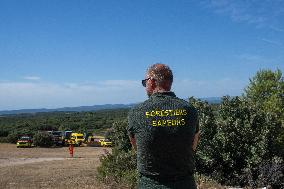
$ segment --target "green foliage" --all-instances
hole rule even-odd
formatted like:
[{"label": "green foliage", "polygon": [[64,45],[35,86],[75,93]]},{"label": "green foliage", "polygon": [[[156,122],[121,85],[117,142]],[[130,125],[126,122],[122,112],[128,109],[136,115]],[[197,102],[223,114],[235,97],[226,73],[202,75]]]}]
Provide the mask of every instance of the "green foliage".
[{"label": "green foliage", "polygon": [[35,134],[33,138],[33,141],[34,145],[41,147],[49,147],[53,146],[53,142],[52,138],[53,139],[52,135],[46,132],[39,132]]},{"label": "green foliage", "polygon": [[127,129],[127,122],[125,119],[124,121],[116,122],[113,125],[111,132],[108,134],[112,140],[114,146],[111,153],[107,152],[100,158],[101,164],[98,168],[97,178],[103,182],[116,188],[135,188],[137,182],[136,159],[136,153],[131,149],[131,145],[128,137],[126,127]]},{"label": "green foliage", "polygon": [[10,133],[7,137],[7,141],[10,143],[16,143],[18,139],[18,134],[16,133]]},{"label": "green foliage", "polygon": [[101,164],[96,171],[98,171],[97,176],[98,179],[106,184],[115,186],[117,188],[124,186],[128,188],[135,188],[137,180],[136,163],[136,154],[132,151],[124,152],[126,151],[121,151],[115,148],[114,148],[111,153],[107,153],[103,156],[100,158]]},{"label": "green foliage", "polygon": [[41,131],[49,131],[56,130],[54,131],[58,130],[58,126],[54,125],[40,124],[42,125],[34,126],[35,131],[36,130]]},{"label": "green foliage", "polygon": [[0,137],[0,143],[9,143],[8,138],[9,137]]},{"label": "green foliage", "polygon": [[3,128],[1,128],[0,131],[0,137],[7,137],[9,133],[8,131]]},{"label": "green foliage", "polygon": [[[0,128],[0,143],[9,143],[10,142],[8,139],[9,131],[8,131],[5,129],[4,128]],[[9,139],[12,139],[11,141],[12,143],[16,142],[11,138]]]},{"label": "green foliage", "polygon": [[224,183],[236,185],[239,184],[243,186],[249,184],[249,178],[238,179],[244,174],[245,169],[249,169],[253,174],[256,167],[262,160],[268,152],[268,142],[267,131],[265,115],[248,106],[246,102],[237,97],[235,98],[229,99],[229,97],[224,97],[223,102],[220,108],[220,115],[218,118],[218,132],[214,138],[214,142],[218,148],[215,149],[216,153],[214,158],[217,160],[216,164],[218,171],[215,178]]},{"label": "green foliage", "polygon": [[[263,165],[260,169],[260,175],[269,175],[265,178],[258,179],[265,181],[270,184],[279,183],[281,179],[284,179],[283,173],[284,141],[284,79],[281,70],[277,69],[275,72],[268,70],[262,70],[258,71],[254,77],[250,80],[250,84],[248,86],[245,90],[244,96],[251,106],[255,107],[258,111],[262,111],[266,116],[267,122],[266,127],[267,129],[268,147],[270,159],[264,161],[262,164]],[[269,173],[270,172],[275,174],[277,172],[275,167],[282,167],[282,174],[277,174],[281,176],[276,177]],[[278,157],[282,157],[280,161],[274,162]],[[265,171],[261,168],[265,166]],[[266,179],[270,177],[274,179]]]},{"label": "green foliage", "polygon": [[198,145],[196,159],[196,166],[197,170],[201,173],[204,173],[213,172],[215,169],[213,165],[214,161],[213,162],[212,158],[215,153],[215,148],[214,144],[213,139],[217,132],[217,126],[212,106],[207,103],[200,100],[197,100],[192,97],[189,100],[190,104],[192,104],[198,111],[199,121],[199,125],[201,133],[201,139]]},{"label": "green foliage", "polygon": [[[199,115],[200,126],[202,133],[200,143],[198,147],[196,156],[197,162],[196,166],[199,173],[209,176],[223,184],[230,185],[236,185],[256,187],[262,184],[260,176],[265,177],[265,174],[261,174],[261,166],[265,162],[271,162],[273,158],[279,156],[280,150],[275,144],[275,137],[277,138],[281,129],[281,123],[275,115],[263,112],[257,109],[244,99],[238,97],[232,98],[228,97],[224,97],[217,113],[214,113],[213,109],[205,102],[190,99],[191,103],[198,109]],[[275,178],[275,183],[279,182],[283,177]]]},{"label": "green foliage", "polygon": [[258,181],[259,179],[260,184],[265,185],[269,184],[270,186],[271,184],[272,188],[284,188],[284,174],[283,169],[284,171],[284,165],[283,158],[278,157],[274,157],[271,161],[266,161],[262,163],[259,167],[259,176]]},{"label": "green foliage", "polygon": [[80,132],[91,131],[91,133],[98,131],[103,132],[109,128],[111,128],[113,123],[125,119],[127,116],[128,109],[118,109],[114,110],[104,110],[93,112],[62,112],[44,113],[28,114],[10,115],[0,116],[0,137],[6,137],[11,134],[10,139],[12,134],[16,132],[18,134],[26,134],[35,135],[38,131],[57,130],[72,130],[75,132]]},{"label": "green foliage", "polygon": [[[279,149],[275,142],[275,139],[282,129],[280,120],[273,114],[267,113],[251,106],[247,100],[238,97],[232,98],[228,97],[224,97],[217,114],[208,103],[199,101],[192,98],[189,101],[198,109],[201,134],[201,140],[196,153],[196,167],[198,172],[211,177],[221,183],[228,185],[249,186],[253,187],[270,184],[279,186],[283,178],[283,174],[279,176],[274,176],[272,180],[270,175],[283,167],[283,158],[276,163],[273,164],[273,160],[278,157],[282,157]],[[274,168],[268,165],[274,164]]]},{"label": "green foliage", "polygon": [[264,112],[268,112],[273,113],[282,118],[283,121],[284,117],[284,77],[283,79],[281,70],[278,69],[274,72],[270,70],[261,70],[257,72],[255,76],[251,79],[250,78],[250,82],[248,86],[245,90],[244,97],[250,102],[252,106],[256,106],[259,109],[263,110]]},{"label": "green foliage", "polygon": [[276,150],[279,156],[284,156],[284,97],[284,79],[281,70],[277,69],[275,72],[268,70],[262,70],[258,71],[254,77],[250,80],[250,84],[248,86],[245,90],[244,96],[246,100],[250,103],[250,105],[263,112],[270,115],[272,119],[277,120],[282,123],[282,129],[275,130],[276,135],[272,135],[274,138],[273,144],[271,147]]},{"label": "green foliage", "polygon": [[202,102],[191,98],[190,102],[198,109],[201,132],[201,140],[197,150],[196,159],[197,161],[196,166],[199,173],[209,176],[223,184],[256,187],[270,184],[270,185],[279,187],[283,182],[284,132],[283,119],[284,103],[284,84],[282,74],[280,70],[273,72],[269,70],[261,70],[251,80],[242,98],[238,97],[232,98],[227,96],[223,98],[222,102],[216,110],[216,106],[209,105],[205,102]]},{"label": "green foliage", "polygon": [[115,122],[113,125],[112,129],[112,133],[110,134],[112,141],[117,149],[120,150],[122,150],[126,152],[130,150],[131,150],[132,147],[128,136],[127,129],[126,130],[128,122],[126,120],[119,122]]}]

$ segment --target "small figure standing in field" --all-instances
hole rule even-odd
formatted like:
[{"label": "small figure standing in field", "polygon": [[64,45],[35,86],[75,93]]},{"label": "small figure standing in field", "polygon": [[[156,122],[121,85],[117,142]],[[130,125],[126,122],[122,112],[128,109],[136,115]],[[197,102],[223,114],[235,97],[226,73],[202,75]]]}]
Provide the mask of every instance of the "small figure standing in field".
[{"label": "small figure standing in field", "polygon": [[151,188],[157,188],[196,189],[196,184],[194,178],[194,152],[196,149],[199,138],[199,133],[198,118],[196,109],[187,102],[181,99],[177,98],[171,90],[173,79],[173,75],[171,70],[167,65],[161,64],[154,64],[148,68],[144,80],[142,80],[142,84],[146,89],[149,99],[130,110],[128,117],[128,132],[132,145],[137,152],[137,166],[139,175],[138,184],[138,189]]},{"label": "small figure standing in field", "polygon": [[73,158],[74,152],[74,145],[72,143],[69,145],[69,149],[70,157]]}]

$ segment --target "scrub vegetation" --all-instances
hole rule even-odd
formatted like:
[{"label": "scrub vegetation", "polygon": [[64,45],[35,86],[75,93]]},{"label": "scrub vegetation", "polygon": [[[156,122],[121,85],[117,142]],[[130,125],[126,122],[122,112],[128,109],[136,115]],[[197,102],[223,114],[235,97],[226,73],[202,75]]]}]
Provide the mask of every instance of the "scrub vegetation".
[{"label": "scrub vegetation", "polygon": [[120,120],[124,119],[127,115],[128,109],[118,109],[114,110],[104,110],[93,112],[64,112],[42,113],[28,114],[10,115],[0,116],[0,142],[6,142],[15,143],[20,135],[29,135],[33,136],[39,132],[37,131],[62,130],[72,130],[75,132],[79,132],[83,133],[87,131],[94,132],[98,134],[104,133],[108,128],[111,128],[113,123]]}]

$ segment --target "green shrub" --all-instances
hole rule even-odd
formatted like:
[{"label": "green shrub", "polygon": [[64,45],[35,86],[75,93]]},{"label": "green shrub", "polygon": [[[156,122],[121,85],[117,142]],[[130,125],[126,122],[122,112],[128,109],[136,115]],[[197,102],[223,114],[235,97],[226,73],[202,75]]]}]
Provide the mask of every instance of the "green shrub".
[{"label": "green shrub", "polygon": [[284,174],[283,170],[284,170],[283,158],[278,157],[274,157],[271,161],[266,161],[260,164],[259,167],[259,174],[258,183],[262,185],[268,185],[268,184],[274,188],[284,188]]},{"label": "green shrub", "polygon": [[213,107],[206,102],[200,101],[202,100],[197,100],[191,97],[188,101],[198,110],[199,125],[201,133],[201,139],[199,142],[196,155],[196,167],[197,171],[201,174],[205,174],[212,173],[215,169],[216,168],[212,165],[215,163],[213,158],[215,153],[214,144],[215,146],[213,139],[215,136],[217,132],[217,128],[216,117],[215,118]]},{"label": "green shrub", "polygon": [[126,127],[127,129],[127,121],[115,122],[111,130],[108,134],[112,140],[114,144],[114,146],[111,153],[107,152],[100,158],[101,164],[98,168],[97,178],[104,183],[112,187],[117,188],[135,188],[137,184],[136,155],[135,151],[131,149],[131,145],[128,137]]},{"label": "green shrub", "polygon": [[9,133],[8,130],[2,129],[4,128],[0,128],[0,137],[7,137]]},{"label": "green shrub", "polygon": [[34,145],[42,147],[50,147],[54,144],[52,139],[53,139],[52,135],[48,133],[44,132],[39,132],[35,134],[33,138],[33,141]]},{"label": "green shrub", "polygon": [[8,138],[6,137],[0,137],[0,143],[9,143]]},{"label": "green shrub", "polygon": [[18,133],[10,133],[7,137],[7,141],[10,143],[16,143],[18,139],[19,135]]},{"label": "green shrub", "polygon": [[98,168],[97,178],[101,181],[109,185],[115,186],[117,189],[119,185],[122,188],[126,187],[129,188],[135,188],[137,180],[136,161],[136,155],[134,151],[130,151],[126,152],[115,149],[114,150],[113,148],[112,153],[107,153],[100,158],[101,164]]},{"label": "green shrub", "polygon": [[53,125],[49,125],[44,124],[40,125],[39,125],[34,128],[36,130],[43,131],[47,131],[58,130],[58,126]]},{"label": "green shrub", "polygon": [[[274,114],[264,112],[249,104],[245,99],[237,97],[233,98],[228,97],[224,97],[218,112],[213,113],[213,109],[206,103],[190,99],[194,105],[198,110],[201,133],[201,140],[197,150],[197,171],[201,174],[208,176],[223,184],[234,186],[249,186],[254,187],[267,185],[272,183],[269,178],[269,174],[261,173],[261,167],[259,166],[265,162],[265,165],[271,165],[273,158],[277,156],[281,157],[281,150],[275,141],[282,132],[281,122]],[[275,176],[274,183],[279,182]],[[283,159],[279,165],[283,167]],[[258,178],[262,176],[263,183]],[[271,169],[266,166],[269,171]]]},{"label": "green shrub", "polygon": [[125,121],[114,122],[110,133],[109,134],[109,135],[113,142],[115,147],[120,150],[127,152],[132,148],[127,131],[127,127],[128,123],[127,120],[123,120]]}]

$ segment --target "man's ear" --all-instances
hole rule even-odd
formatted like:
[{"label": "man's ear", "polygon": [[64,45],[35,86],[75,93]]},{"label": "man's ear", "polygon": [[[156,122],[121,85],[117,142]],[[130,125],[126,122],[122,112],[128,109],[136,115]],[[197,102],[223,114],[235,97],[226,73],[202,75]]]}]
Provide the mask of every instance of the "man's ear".
[{"label": "man's ear", "polygon": [[150,82],[152,90],[153,89],[155,89],[157,85],[156,86],[156,82],[155,79],[151,79]]}]

